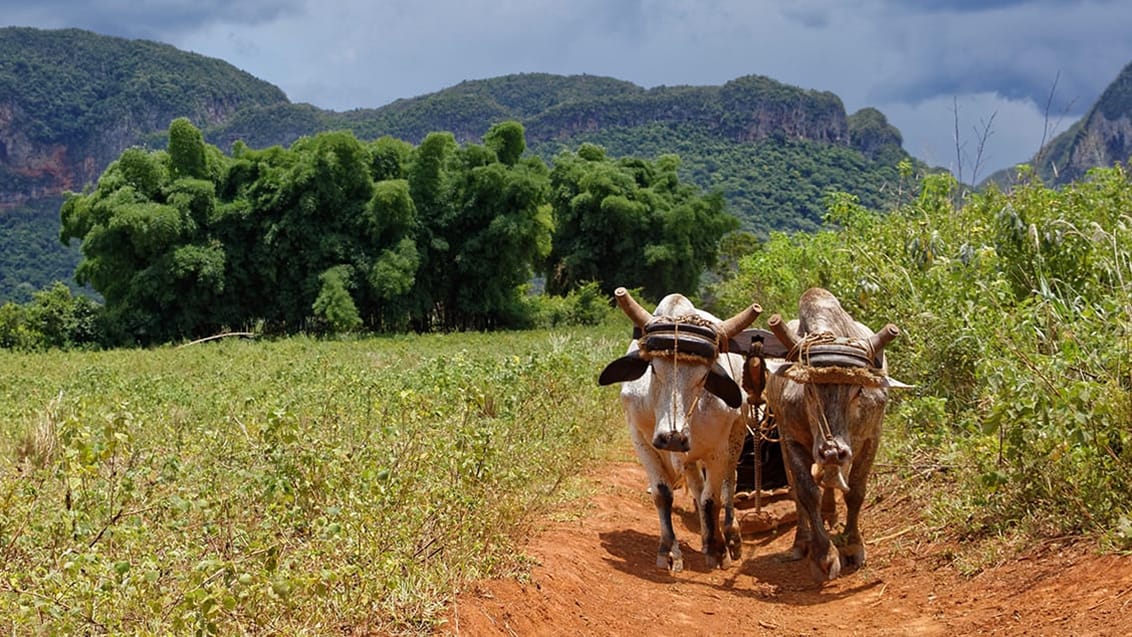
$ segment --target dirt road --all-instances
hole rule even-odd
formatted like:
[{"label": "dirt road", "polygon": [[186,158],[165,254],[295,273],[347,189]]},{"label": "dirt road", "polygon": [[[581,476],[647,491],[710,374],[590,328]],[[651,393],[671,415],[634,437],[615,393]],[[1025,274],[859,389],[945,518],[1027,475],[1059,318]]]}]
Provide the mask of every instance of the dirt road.
[{"label": "dirt road", "polygon": [[453,605],[443,634],[470,636],[586,636],[891,635],[934,636],[975,635],[1132,635],[1132,556],[1096,556],[1091,543],[1048,540],[972,577],[961,576],[953,564],[958,547],[936,540],[920,519],[920,504],[901,494],[893,480],[876,486],[861,517],[869,564],[819,588],[812,583],[804,564],[787,560],[793,529],[791,524],[776,532],[744,532],[744,557],[729,570],[707,570],[699,550],[698,526],[686,493],[678,494],[677,534],[685,555],[685,571],[672,575],[653,567],[659,531],[644,472],[634,461],[604,465],[592,476],[598,492],[577,515],[547,522],[526,550],[537,562],[528,581],[496,580],[482,582]]}]

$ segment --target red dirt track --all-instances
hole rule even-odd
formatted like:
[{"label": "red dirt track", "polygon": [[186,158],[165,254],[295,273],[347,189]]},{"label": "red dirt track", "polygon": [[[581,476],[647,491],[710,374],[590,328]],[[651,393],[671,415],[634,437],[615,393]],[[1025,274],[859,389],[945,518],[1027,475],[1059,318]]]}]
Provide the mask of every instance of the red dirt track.
[{"label": "red dirt track", "polygon": [[[537,561],[526,583],[510,579],[481,582],[454,603],[440,634],[471,636],[577,636],[901,635],[924,636],[981,635],[1132,635],[1132,556],[1098,556],[1090,543],[1048,540],[1031,548],[1021,556],[967,578],[950,565],[957,547],[930,541],[916,504],[890,487],[873,487],[861,521],[868,551],[868,565],[821,587],[812,584],[805,563],[787,560],[794,527],[788,524],[776,532],[756,533],[752,509],[745,510],[743,557],[728,570],[706,570],[696,523],[686,491],[677,492],[677,535],[684,553],[685,571],[671,575],[654,567],[659,527],[642,468],[633,461],[602,465],[591,476],[597,492],[570,521],[547,521],[524,550]],[[770,505],[778,512],[793,506],[785,502]]]}]

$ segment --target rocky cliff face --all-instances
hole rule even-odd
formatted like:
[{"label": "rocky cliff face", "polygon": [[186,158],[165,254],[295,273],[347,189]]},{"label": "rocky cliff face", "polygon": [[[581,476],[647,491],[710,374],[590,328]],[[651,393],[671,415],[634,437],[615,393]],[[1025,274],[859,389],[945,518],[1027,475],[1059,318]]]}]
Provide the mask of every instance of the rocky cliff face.
[{"label": "rocky cliff face", "polygon": [[[1083,178],[1090,169],[1129,161],[1132,156],[1132,64],[1128,64],[1107,88],[1085,116],[1045,145],[1030,162],[1039,176],[1047,183],[1062,185]],[[1011,182],[1013,171],[1007,170],[993,175],[987,179],[1004,185]]]},{"label": "rocky cliff face", "polygon": [[1082,177],[1089,169],[1099,166],[1110,166],[1117,163],[1128,161],[1132,154],[1132,113],[1122,113],[1118,117],[1111,119],[1104,113],[1097,109],[1084,121],[1069,151],[1067,160],[1063,166],[1059,168],[1058,182],[1063,183]]},{"label": "rocky cliff face", "polygon": [[95,182],[103,170],[127,148],[162,134],[175,117],[187,116],[199,126],[220,123],[245,106],[288,103],[282,91],[222,61],[182,51],[154,42],[109,37],[74,29],[56,31],[12,27],[0,29],[0,206],[11,207],[44,197],[55,197],[66,191],[78,191]]},{"label": "rocky cliff face", "polygon": [[65,190],[74,188],[76,170],[83,170],[85,161],[73,167],[67,157],[67,150],[64,145],[36,143],[29,139],[25,131],[13,123],[19,119],[17,107],[11,103],[0,103],[0,206],[12,206],[24,203],[30,199],[54,196]]},{"label": "rocky cliff face", "polygon": [[108,122],[86,135],[65,137],[53,140],[33,139],[29,134],[29,128],[17,124],[24,117],[19,106],[10,102],[0,102],[0,206],[17,206],[33,199],[58,196],[67,191],[80,191],[88,185],[93,185],[107,166],[129,147],[142,144],[148,137],[161,134],[172,120],[183,115],[202,125],[219,123],[234,112],[235,108],[218,103],[203,103],[200,110],[182,111],[157,106],[150,112],[132,113]]}]

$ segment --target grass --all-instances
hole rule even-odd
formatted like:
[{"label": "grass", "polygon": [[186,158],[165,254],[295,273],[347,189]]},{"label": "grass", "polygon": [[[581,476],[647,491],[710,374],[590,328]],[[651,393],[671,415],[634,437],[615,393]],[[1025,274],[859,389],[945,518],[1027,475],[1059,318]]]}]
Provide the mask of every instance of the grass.
[{"label": "grass", "polygon": [[426,634],[441,620],[445,602],[471,579],[522,569],[523,557],[516,549],[534,517],[581,493],[571,480],[581,465],[607,456],[621,446],[625,432],[614,389],[597,387],[595,374],[625,346],[621,328],[606,327],[548,332],[413,336],[337,341],[294,338],[272,342],[220,341],[183,348],[31,354],[0,352],[0,597],[0,631],[15,634],[133,633],[138,634],[320,634],[369,630],[392,634]]}]

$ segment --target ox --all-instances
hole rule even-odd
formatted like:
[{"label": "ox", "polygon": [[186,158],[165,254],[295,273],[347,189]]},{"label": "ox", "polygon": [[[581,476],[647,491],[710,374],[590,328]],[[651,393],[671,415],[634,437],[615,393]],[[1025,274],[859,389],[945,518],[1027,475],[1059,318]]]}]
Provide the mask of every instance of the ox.
[{"label": "ox", "polygon": [[[867,479],[877,452],[888,395],[888,388],[906,386],[888,378],[883,348],[900,333],[892,323],[877,333],[856,321],[842,307],[836,297],[824,289],[811,288],[800,297],[798,319],[785,324],[777,313],[768,320],[768,327],[789,351],[786,360],[768,366],[766,397],[782,438],[782,450],[798,513],[796,533],[792,549],[794,560],[808,556],[811,572],[818,582],[835,579],[843,568],[864,565],[865,549],[858,525],[860,509],[865,497]],[[824,523],[836,524],[835,489],[843,491],[847,512],[840,550],[835,549]]]},{"label": "ox", "polygon": [[[678,573],[683,567],[682,554],[672,526],[673,490],[685,482],[696,505],[708,568],[730,568],[731,560],[740,558],[741,538],[733,507],[736,468],[746,431],[740,408],[745,395],[736,380],[742,371],[743,356],[726,353],[728,341],[756,319],[762,308],[754,304],[725,321],[697,308],[683,295],[671,294],[663,298],[652,315],[638,304],[623,287],[614,292],[619,306],[633,322],[640,336],[631,343],[625,356],[609,364],[600,374],[599,385],[622,382],[620,398],[637,456],[646,471],[660,523],[660,539],[656,567]],[[724,516],[722,529],[719,522],[720,508]]]}]

